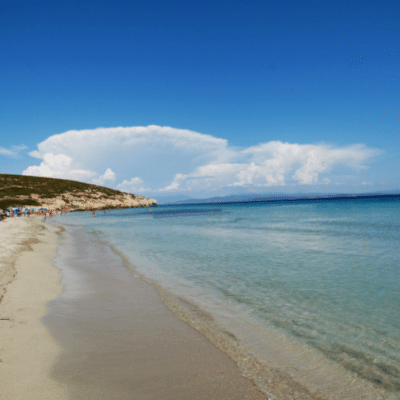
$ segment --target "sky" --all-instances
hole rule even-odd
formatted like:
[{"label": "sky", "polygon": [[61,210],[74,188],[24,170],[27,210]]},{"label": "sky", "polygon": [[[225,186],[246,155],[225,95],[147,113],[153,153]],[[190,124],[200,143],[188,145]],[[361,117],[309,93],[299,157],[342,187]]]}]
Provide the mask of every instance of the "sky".
[{"label": "sky", "polygon": [[97,0],[39,1],[0,0],[0,173],[46,176],[84,181],[158,199],[177,198],[203,198],[235,194],[332,193],[363,193],[400,189],[400,116],[399,112],[400,36],[399,32],[400,6],[399,1],[291,1],[184,0],[110,1]]}]

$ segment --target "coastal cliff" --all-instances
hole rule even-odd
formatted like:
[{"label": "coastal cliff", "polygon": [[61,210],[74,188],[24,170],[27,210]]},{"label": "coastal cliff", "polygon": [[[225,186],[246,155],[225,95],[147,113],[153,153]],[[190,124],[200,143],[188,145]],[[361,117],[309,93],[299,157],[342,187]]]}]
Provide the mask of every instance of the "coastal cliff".
[{"label": "coastal cliff", "polygon": [[54,210],[59,210],[66,207],[69,211],[86,210],[93,210],[119,208],[152,207],[157,205],[157,201],[153,199],[100,186],[69,180],[31,176],[11,175],[0,174],[0,208],[25,206],[32,207],[43,207]]}]

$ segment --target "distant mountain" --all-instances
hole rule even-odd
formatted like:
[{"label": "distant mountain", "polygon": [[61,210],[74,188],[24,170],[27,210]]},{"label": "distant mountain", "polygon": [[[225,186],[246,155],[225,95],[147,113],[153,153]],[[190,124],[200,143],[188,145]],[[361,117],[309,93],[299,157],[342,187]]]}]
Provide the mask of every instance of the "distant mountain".
[{"label": "distant mountain", "polygon": [[157,201],[159,205],[162,204],[170,204],[178,202],[188,202],[193,200],[193,198],[187,196],[181,195],[172,195],[168,196],[157,196]]},{"label": "distant mountain", "polygon": [[44,207],[55,210],[63,208],[67,208],[72,211],[77,210],[122,208],[145,207],[156,206],[158,201],[133,194],[122,192],[112,189],[95,185],[69,180],[50,178],[32,176],[10,175],[0,174],[0,208],[15,207],[23,206]]},{"label": "distant mountain", "polygon": [[393,190],[389,191],[373,192],[368,193],[348,194],[345,193],[341,194],[334,194],[312,193],[306,194],[302,193],[294,194],[250,194],[232,195],[221,197],[217,197],[202,199],[193,199],[177,201],[163,204],[195,204],[218,203],[252,202],[283,201],[308,200],[323,200],[343,198],[379,197],[380,196],[400,196],[400,190]]}]

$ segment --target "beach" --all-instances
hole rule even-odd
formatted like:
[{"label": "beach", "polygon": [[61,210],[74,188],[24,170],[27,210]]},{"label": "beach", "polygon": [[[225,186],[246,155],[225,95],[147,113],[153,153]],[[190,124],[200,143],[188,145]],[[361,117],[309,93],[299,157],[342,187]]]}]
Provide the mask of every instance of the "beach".
[{"label": "beach", "polygon": [[[0,377],[0,397],[6,399],[159,399],[268,399],[250,380],[246,379],[231,359],[216,348],[194,329],[174,316],[166,307],[155,289],[126,270],[118,256],[81,242],[85,256],[71,254],[67,243],[57,248],[64,235],[59,227],[43,223],[37,217],[21,218],[10,219],[1,225],[2,258],[1,267],[3,296],[0,305]],[[56,267],[57,252],[64,251],[64,261],[70,257],[63,271]]]},{"label": "beach", "polygon": [[19,217],[0,224],[2,300],[0,304],[0,395],[8,399],[36,398],[63,399],[262,399],[299,400],[320,399],[361,400],[381,398],[395,400],[399,392],[399,357],[398,312],[395,301],[398,291],[398,201],[338,201],[333,204],[247,205],[198,205],[161,207],[152,211],[133,209],[99,213],[95,218],[89,213],[82,212],[48,218],[44,224],[39,217]]},{"label": "beach", "polygon": [[[162,353],[155,344],[165,340],[167,350],[175,347],[173,340],[182,336],[194,349],[193,338],[205,338],[240,369],[241,373],[272,399],[333,399],[338,400],[397,399],[399,391],[399,357],[398,312],[395,301],[398,291],[398,201],[360,200],[274,204],[181,205],[158,207],[150,212],[142,209],[116,210],[98,214],[94,219],[91,213],[80,212],[52,218],[50,223],[66,227],[55,265],[62,271],[64,287],[63,295],[52,303],[45,321],[53,335],[66,351],[55,365],[53,377],[80,392],[85,385],[79,373],[74,376],[76,360],[85,361],[92,372],[84,379],[103,383],[111,364],[102,364],[112,355],[126,353],[126,349],[134,349],[131,355],[113,360],[114,384],[119,388],[133,386],[137,391],[140,385],[131,381],[127,369],[141,365],[134,375],[137,380],[142,372],[148,380],[139,380],[153,390],[163,380],[177,389],[185,381],[190,389],[202,375],[194,370],[201,364],[197,351],[188,359],[174,359],[166,352],[167,367],[158,370],[170,373],[154,379],[146,371],[156,371],[155,366],[161,365]],[[164,320],[165,303],[175,318]],[[181,366],[185,373],[192,371],[196,379],[184,379]],[[81,349],[74,351],[80,338],[84,338]],[[85,343],[98,343],[92,350]],[[125,335],[132,330],[136,335]],[[94,361],[97,371],[90,366]],[[141,353],[151,357],[139,357]]]},{"label": "beach", "polygon": [[40,319],[47,313],[47,303],[61,294],[62,289],[60,272],[55,268],[53,261],[56,255],[57,235],[60,229],[49,225],[42,224],[39,217],[24,218],[11,218],[0,224],[0,241],[1,245],[0,274],[1,293],[0,312],[0,398],[5,399],[68,399],[66,387],[61,383],[55,381],[49,377],[53,362],[62,350]]}]

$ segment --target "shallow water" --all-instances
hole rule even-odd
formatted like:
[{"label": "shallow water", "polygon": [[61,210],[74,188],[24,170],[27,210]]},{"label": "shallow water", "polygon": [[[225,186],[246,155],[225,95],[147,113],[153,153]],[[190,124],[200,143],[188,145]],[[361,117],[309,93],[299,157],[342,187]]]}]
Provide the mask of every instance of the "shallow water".
[{"label": "shallow water", "polygon": [[[345,399],[365,398],[365,392],[372,398],[400,398],[400,279],[399,275],[400,221],[400,202],[398,198],[270,203],[160,206],[149,211],[142,209],[100,211],[95,219],[88,213],[75,213],[54,219],[65,225],[85,225],[104,245],[112,245],[129,259],[135,271],[159,283],[164,290],[175,295],[176,312],[201,329],[207,330],[210,340],[221,346],[218,330],[225,331],[261,362],[285,372],[317,393]],[[239,356],[232,355],[245,373],[253,374]],[[207,315],[211,315],[215,326],[210,330]],[[197,310],[205,310],[204,316]]]}]

